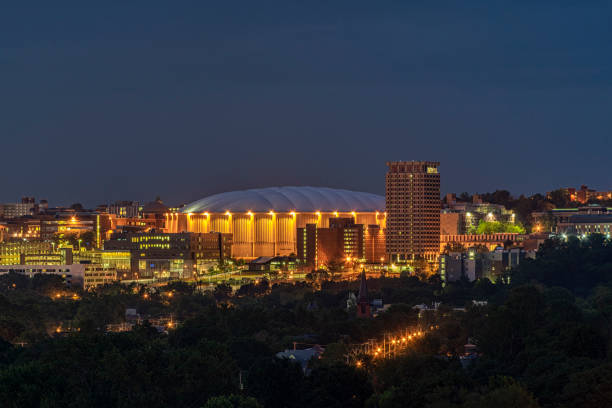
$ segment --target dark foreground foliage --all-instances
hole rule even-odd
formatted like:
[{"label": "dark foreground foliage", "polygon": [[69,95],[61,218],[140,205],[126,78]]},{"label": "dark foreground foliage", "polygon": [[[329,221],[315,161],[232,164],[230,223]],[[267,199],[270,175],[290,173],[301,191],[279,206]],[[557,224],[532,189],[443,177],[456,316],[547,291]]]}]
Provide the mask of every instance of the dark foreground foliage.
[{"label": "dark foreground foliage", "polygon": [[[612,266],[612,245],[600,236],[585,240],[549,241],[541,250],[537,260],[524,263],[509,274],[510,284],[462,281],[443,287],[437,279],[422,281],[410,276],[369,280],[372,297],[380,297],[394,306],[374,320],[362,320],[346,309],[347,292],[357,290],[357,282],[319,282],[320,290],[309,284],[270,286],[266,281],[254,289],[205,296],[186,284],[175,284],[158,291],[137,287],[108,286],[91,293],[70,293],[50,276],[30,280],[14,275],[0,277],[0,397],[2,407],[220,407],[463,407],[612,407]],[[414,343],[408,352],[389,360],[373,360],[363,355],[357,367],[350,346],[416,324],[439,327]],[[167,333],[160,333],[145,321],[129,333],[104,333],[106,324],[122,322],[126,307],[148,316],[171,315],[183,324]],[[292,361],[275,359],[275,353],[295,344],[302,348],[316,342],[328,347],[322,359],[311,362],[306,373]],[[467,342],[477,344],[481,356],[464,366],[459,359]],[[443,301],[437,311],[419,316],[412,305]],[[57,327],[74,329],[69,334],[55,335]],[[472,303],[487,300],[486,305]]]}]

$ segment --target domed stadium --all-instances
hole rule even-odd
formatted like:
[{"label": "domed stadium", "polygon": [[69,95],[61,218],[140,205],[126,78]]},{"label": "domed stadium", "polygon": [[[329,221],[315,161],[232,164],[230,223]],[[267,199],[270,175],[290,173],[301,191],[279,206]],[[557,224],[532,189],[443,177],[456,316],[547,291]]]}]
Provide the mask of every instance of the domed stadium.
[{"label": "domed stadium", "polygon": [[320,187],[272,187],[266,188],[227,192],[214,195],[198,200],[185,206],[180,213],[167,213],[166,231],[171,232],[210,232],[233,233],[232,256],[242,258],[253,258],[261,256],[289,255],[296,252],[296,229],[304,227],[308,224],[315,224],[320,228],[328,228],[330,217],[354,218],[357,224],[385,226],[385,200],[383,196],[369,193]]}]

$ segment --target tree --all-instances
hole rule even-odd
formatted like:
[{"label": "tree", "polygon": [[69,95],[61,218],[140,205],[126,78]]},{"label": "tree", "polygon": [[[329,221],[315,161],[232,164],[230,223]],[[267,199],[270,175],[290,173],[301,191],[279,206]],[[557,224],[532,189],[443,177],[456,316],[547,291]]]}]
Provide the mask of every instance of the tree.
[{"label": "tree", "polygon": [[330,259],[325,265],[326,268],[329,273],[332,280],[336,277],[335,276],[343,270],[345,266],[345,264],[342,260],[336,259]]},{"label": "tree", "polygon": [[488,408],[492,407],[499,408],[539,408],[540,406],[534,397],[523,387],[510,377],[492,378],[491,380],[488,391],[482,395],[478,396],[474,396],[467,401],[463,406],[465,408]]},{"label": "tree", "polygon": [[419,256],[414,259],[411,263],[411,267],[413,268],[415,276],[422,280],[426,280],[429,276],[433,274],[433,269],[431,264],[424,258]]},{"label": "tree", "polygon": [[320,283],[320,282],[329,278],[329,274],[326,270],[322,269],[317,269],[319,270],[314,270],[307,274],[306,277],[307,280],[312,283]]},{"label": "tree", "polygon": [[89,249],[90,249],[94,247],[96,243],[96,237],[94,232],[92,231],[86,231],[82,233],[81,233],[78,238],[80,243],[79,248],[81,244]]},{"label": "tree", "polygon": [[262,408],[255,398],[232,394],[228,396],[223,396],[213,397],[208,400],[204,406],[204,408]]},{"label": "tree", "polygon": [[175,281],[169,283],[163,288],[165,292],[171,292],[183,295],[191,295],[195,293],[195,286],[191,283],[183,281]]},{"label": "tree", "polygon": [[57,275],[38,273],[31,278],[30,285],[32,289],[47,296],[54,296],[57,292],[61,292],[66,290],[66,285],[61,277],[62,276]]},{"label": "tree", "polygon": [[497,190],[492,193],[487,193],[481,194],[481,199],[485,202],[504,205],[506,208],[510,208],[513,198],[510,192],[506,190]]},{"label": "tree", "polygon": [[487,316],[482,325],[474,334],[478,338],[480,350],[491,356],[495,356],[501,360],[510,361],[524,350],[526,339],[540,327],[543,321],[544,307],[544,297],[535,286],[526,285],[512,289],[505,303],[501,306],[490,308]]},{"label": "tree", "polygon": [[299,407],[299,397],[302,391],[304,377],[300,365],[287,359],[269,358],[264,358],[255,363],[252,368],[248,371],[247,384],[247,391],[256,398],[265,407]]},{"label": "tree", "polygon": [[480,220],[475,232],[477,234],[483,234],[506,233],[515,233],[524,234],[526,231],[524,227],[518,222],[513,223],[509,223],[497,221],[488,221]]},{"label": "tree", "polygon": [[462,192],[457,198],[458,201],[467,202],[471,202],[472,200],[472,196],[467,192]]},{"label": "tree", "polygon": [[224,301],[230,298],[232,294],[232,288],[230,285],[223,283],[216,285],[215,289],[213,294],[216,300],[220,302]]},{"label": "tree", "polygon": [[303,395],[302,402],[303,406],[318,408],[322,408],[335,407],[340,408],[349,407],[359,408],[363,407],[366,401],[371,395],[373,390],[364,371],[355,367],[337,363],[330,365],[322,365],[315,368],[306,380],[306,390]]},{"label": "tree", "polygon": [[24,330],[24,326],[15,319],[8,319],[5,317],[0,320],[0,339],[7,341],[14,341]]},{"label": "tree", "polygon": [[561,189],[556,190],[552,191],[548,194],[548,199],[553,203],[556,208],[565,208],[569,206],[570,200],[570,196],[567,190]]},{"label": "tree", "polygon": [[573,408],[585,408],[611,406],[612,402],[612,364],[608,363],[601,366],[581,371],[570,376],[569,381],[564,390],[563,395],[563,399],[565,406]]},{"label": "tree", "polygon": [[117,302],[108,296],[103,296],[99,297],[88,297],[81,300],[78,307],[74,320],[77,328],[85,332],[89,332],[104,329],[107,324],[116,323],[123,320],[125,311],[125,305]]},{"label": "tree", "polygon": [[457,406],[463,402],[464,390],[473,388],[473,383],[471,377],[467,376],[458,361],[454,360],[449,361],[415,352],[404,355],[397,358],[381,361],[377,366],[375,372],[378,387],[385,391],[377,397],[372,397],[371,404],[382,408],[419,408],[428,406],[433,407],[450,407]]}]

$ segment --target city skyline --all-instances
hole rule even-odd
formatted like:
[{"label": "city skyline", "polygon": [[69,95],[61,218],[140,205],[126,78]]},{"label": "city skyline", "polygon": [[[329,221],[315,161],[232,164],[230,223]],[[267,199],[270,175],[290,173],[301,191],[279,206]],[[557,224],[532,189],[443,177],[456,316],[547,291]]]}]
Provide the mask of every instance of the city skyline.
[{"label": "city skyline", "polygon": [[612,48],[609,35],[612,3],[540,0],[507,2],[405,1],[166,1],[44,2],[35,0],[3,5],[0,20],[0,128],[3,173],[0,196],[0,402],[8,407],[168,408],[175,407],[228,408],[606,407],[612,400],[612,186],[609,181],[612,116]]},{"label": "city skyline", "polygon": [[12,202],[26,194],[48,199],[51,203],[68,204],[79,201],[88,206],[121,199],[150,200],[158,195],[174,204],[225,191],[274,186],[301,185],[330,187],[384,194],[385,160],[433,160],[443,162],[441,192],[481,192],[504,188],[515,194],[529,194],[584,183],[607,190],[609,131],[611,54],[607,42],[607,4],[595,2],[586,7],[571,3],[487,4],[390,4],[384,8],[365,2],[299,5],[288,2],[231,5],[202,3],[181,7],[150,3],[64,6],[54,5],[10,5],[0,15],[2,88],[4,97],[0,103],[0,132],[4,137],[4,167],[20,170],[3,178],[2,202]]}]

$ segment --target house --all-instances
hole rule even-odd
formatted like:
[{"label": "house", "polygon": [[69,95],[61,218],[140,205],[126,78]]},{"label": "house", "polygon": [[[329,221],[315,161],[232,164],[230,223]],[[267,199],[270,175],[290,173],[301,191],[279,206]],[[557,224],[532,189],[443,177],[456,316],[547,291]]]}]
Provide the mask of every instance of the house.
[{"label": "house", "polygon": [[319,345],[314,345],[313,347],[305,349],[299,350],[296,349],[283,351],[276,354],[277,358],[281,359],[285,358],[300,364],[301,367],[304,373],[307,373],[309,361],[314,358],[320,358],[324,351],[324,348]]},{"label": "house", "polygon": [[295,270],[297,265],[296,258],[287,256],[277,256],[273,257],[269,256],[262,256],[255,259],[248,264],[248,272],[272,272],[282,270],[291,271]]}]

